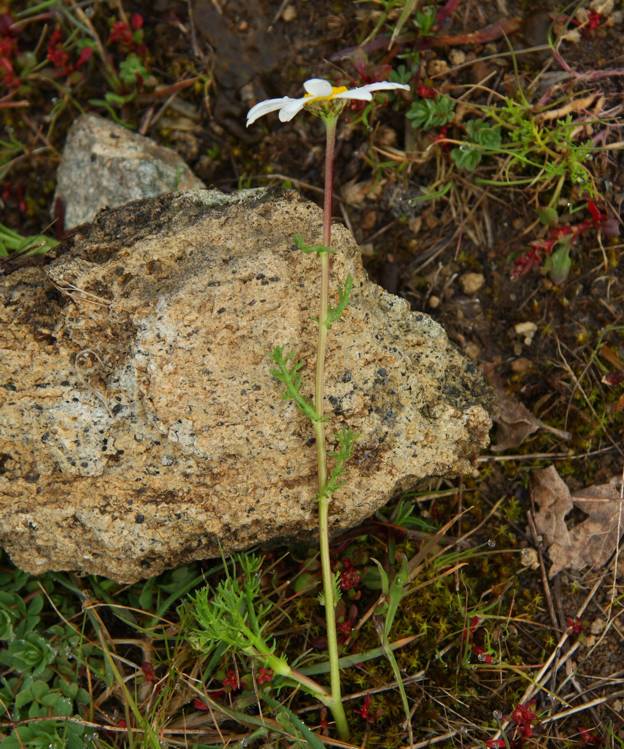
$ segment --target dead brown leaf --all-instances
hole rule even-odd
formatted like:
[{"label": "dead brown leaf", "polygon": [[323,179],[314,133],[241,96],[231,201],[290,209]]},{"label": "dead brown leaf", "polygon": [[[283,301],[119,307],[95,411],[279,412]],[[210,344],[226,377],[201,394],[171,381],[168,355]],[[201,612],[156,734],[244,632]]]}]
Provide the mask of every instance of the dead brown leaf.
[{"label": "dead brown leaf", "polygon": [[[545,539],[552,564],[549,573],[550,577],[565,569],[580,570],[589,566],[597,569],[608,562],[624,532],[624,502],[620,477],[615,477],[605,484],[591,486],[572,495],[554,466],[532,472],[532,497],[539,509],[535,516],[535,524],[538,531]],[[570,529],[564,518],[575,506],[589,517]]]},{"label": "dead brown leaf", "polygon": [[510,396],[501,388],[495,387],[495,398],[493,406],[492,417],[497,426],[495,441],[492,450],[498,452],[517,447],[529,436],[540,429],[547,430],[563,440],[569,440],[571,436],[569,432],[557,429],[545,423],[533,415],[521,402]]}]

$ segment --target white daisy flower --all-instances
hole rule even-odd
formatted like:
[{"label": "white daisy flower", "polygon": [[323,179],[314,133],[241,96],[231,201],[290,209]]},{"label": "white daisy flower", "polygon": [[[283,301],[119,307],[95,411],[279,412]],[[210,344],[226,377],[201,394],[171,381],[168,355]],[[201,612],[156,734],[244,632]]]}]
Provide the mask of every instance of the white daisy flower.
[{"label": "white daisy flower", "polygon": [[280,122],[288,122],[305,107],[313,104],[338,100],[352,100],[371,101],[372,93],[378,91],[398,89],[409,90],[409,85],[390,82],[382,82],[374,83],[348,90],[346,86],[334,87],[329,81],[317,78],[307,80],[304,84],[305,96],[297,99],[289,97],[284,97],[262,101],[257,104],[248,111],[246,126],[252,125],[258,118],[277,110]]}]

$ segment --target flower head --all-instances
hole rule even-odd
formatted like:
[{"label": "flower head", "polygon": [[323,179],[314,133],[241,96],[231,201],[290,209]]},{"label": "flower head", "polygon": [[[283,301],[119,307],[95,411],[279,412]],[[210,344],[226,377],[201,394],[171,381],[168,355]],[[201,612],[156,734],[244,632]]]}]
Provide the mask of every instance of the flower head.
[{"label": "flower head", "polygon": [[247,115],[247,126],[251,125],[259,118],[277,110],[280,122],[288,122],[306,106],[351,100],[372,101],[372,92],[397,89],[409,90],[409,85],[390,82],[381,82],[373,83],[352,89],[348,89],[344,86],[334,87],[329,81],[317,78],[306,80],[304,84],[305,96],[300,98],[283,97],[261,101],[250,109]]}]

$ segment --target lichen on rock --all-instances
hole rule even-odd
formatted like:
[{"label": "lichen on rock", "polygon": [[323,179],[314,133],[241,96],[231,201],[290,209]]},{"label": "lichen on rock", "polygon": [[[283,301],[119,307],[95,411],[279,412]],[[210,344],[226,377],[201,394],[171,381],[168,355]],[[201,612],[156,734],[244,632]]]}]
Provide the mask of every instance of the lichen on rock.
[{"label": "lichen on rock", "polygon": [[[277,344],[294,351],[305,364],[304,381],[312,390],[318,274],[316,259],[294,249],[293,233],[315,242],[321,233],[321,210],[293,194],[278,196],[256,190],[227,197],[208,190],[148,199],[100,214],[92,225],[81,227],[40,266],[17,268],[0,281],[0,541],[17,565],[36,574],[53,568],[100,574],[128,583],[170,567],[265,542],[314,536],[316,527],[315,456],[309,423],[285,400],[271,375],[270,351]],[[353,527],[386,503],[393,493],[423,477],[472,472],[474,458],[487,441],[490,420],[484,407],[485,389],[475,367],[452,346],[440,325],[371,282],[363,269],[358,248],[348,230],[336,226],[331,274],[335,284],[350,272],[355,281],[351,301],[344,318],[332,327],[327,362],[328,437],[343,424],[360,436],[342,488],[331,505],[333,530]]]}]

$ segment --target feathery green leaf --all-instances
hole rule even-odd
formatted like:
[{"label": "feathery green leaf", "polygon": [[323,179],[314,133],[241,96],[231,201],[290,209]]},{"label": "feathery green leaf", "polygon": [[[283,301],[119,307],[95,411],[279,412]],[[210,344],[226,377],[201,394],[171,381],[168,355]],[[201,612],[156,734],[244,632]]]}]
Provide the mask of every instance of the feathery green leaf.
[{"label": "feathery green leaf", "polygon": [[284,354],[283,347],[278,346],[273,349],[272,358],[277,366],[271,370],[271,374],[284,385],[284,391],[281,397],[285,400],[291,400],[295,403],[299,410],[313,422],[321,421],[321,419],[312,402],[301,393],[301,377],[298,371],[302,368],[303,363],[296,360],[292,352]]},{"label": "feathery green leaf", "polygon": [[353,277],[349,274],[345,282],[344,286],[339,287],[338,296],[338,303],[336,307],[329,307],[327,312],[326,325],[327,329],[330,329],[334,322],[336,322],[341,316],[349,303],[351,293],[353,286]]}]

